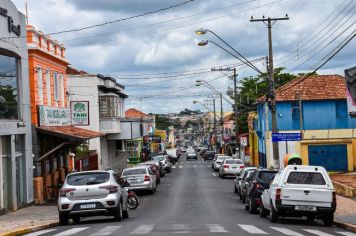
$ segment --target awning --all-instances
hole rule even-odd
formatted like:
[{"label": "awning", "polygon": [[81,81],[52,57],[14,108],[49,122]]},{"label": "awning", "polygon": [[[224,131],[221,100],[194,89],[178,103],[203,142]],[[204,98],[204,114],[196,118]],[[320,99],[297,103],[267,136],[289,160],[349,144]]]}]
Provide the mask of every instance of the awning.
[{"label": "awning", "polygon": [[73,126],[40,126],[42,127],[37,127],[37,131],[40,133],[49,134],[58,137],[66,139],[70,141],[81,141],[94,138],[100,137],[106,135],[104,134],[99,132],[81,128]]}]

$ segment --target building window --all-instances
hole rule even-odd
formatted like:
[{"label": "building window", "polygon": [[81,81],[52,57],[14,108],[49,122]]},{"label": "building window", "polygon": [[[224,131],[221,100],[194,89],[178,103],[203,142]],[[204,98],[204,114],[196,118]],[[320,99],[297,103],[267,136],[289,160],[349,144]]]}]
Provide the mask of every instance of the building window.
[{"label": "building window", "polygon": [[19,111],[18,106],[18,94],[17,65],[18,63],[17,58],[9,56],[4,55],[0,55],[0,119],[18,119],[18,115]]},{"label": "building window", "polygon": [[54,84],[54,99],[57,103],[59,100],[59,88],[60,90],[59,85],[60,87],[59,83],[59,80],[58,75],[55,71],[53,74]]},{"label": "building window", "polygon": [[51,104],[51,82],[50,71],[48,70],[46,70],[46,82],[47,98],[47,105],[50,106]]},{"label": "building window", "polygon": [[119,111],[118,107],[119,103],[119,99],[117,96],[113,96],[112,95],[108,96],[100,96],[99,98],[100,116],[103,117],[119,117]]},{"label": "building window", "polygon": [[335,101],[336,117],[337,118],[346,118],[348,114],[347,111],[347,104],[345,100],[337,100],[339,101]]},{"label": "building window", "polygon": [[292,120],[299,120],[300,118],[300,114],[299,109],[298,102],[292,102],[291,107],[292,105]]},{"label": "building window", "polygon": [[41,67],[37,67],[36,71],[37,75],[37,80],[38,96],[38,102],[41,106],[43,103],[43,78],[42,69]]},{"label": "building window", "polygon": [[60,89],[61,87],[60,92],[60,96],[61,94],[60,98],[62,102],[62,106],[64,106],[64,96],[65,92],[64,83],[64,77],[61,73],[60,78]]}]

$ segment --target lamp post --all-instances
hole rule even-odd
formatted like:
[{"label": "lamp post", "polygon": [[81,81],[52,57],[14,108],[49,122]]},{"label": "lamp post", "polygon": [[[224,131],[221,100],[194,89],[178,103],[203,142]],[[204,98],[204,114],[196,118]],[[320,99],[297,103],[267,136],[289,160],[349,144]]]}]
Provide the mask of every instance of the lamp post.
[{"label": "lamp post", "polygon": [[[203,80],[196,80],[196,86],[199,86],[203,84],[212,91],[217,94],[220,98],[220,111],[221,115],[220,115],[221,133],[221,144],[224,140],[224,124],[223,117],[224,119],[223,112],[223,107],[222,102],[223,98],[222,93],[218,92],[214,87],[210,85],[207,81]],[[224,149],[222,145],[222,154],[224,154]],[[214,113],[215,115],[215,112]]]}]

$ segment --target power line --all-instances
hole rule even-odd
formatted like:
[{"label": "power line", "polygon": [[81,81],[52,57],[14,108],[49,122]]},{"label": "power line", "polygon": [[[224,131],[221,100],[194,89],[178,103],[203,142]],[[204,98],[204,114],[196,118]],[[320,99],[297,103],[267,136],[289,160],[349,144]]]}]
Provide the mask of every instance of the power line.
[{"label": "power line", "polygon": [[[85,30],[93,28],[100,27],[111,24],[128,20],[141,17],[168,10],[179,7],[181,6],[192,2],[196,0],[187,0],[187,1],[177,4],[162,8],[156,10],[150,11],[140,14],[128,17],[115,20],[109,21],[103,23],[91,25],[92,26],[87,26],[79,28],[72,29],[59,31],[46,34],[47,36],[51,35],[55,35],[72,32],[76,32]],[[4,37],[7,38],[20,38],[18,37]],[[20,36],[23,37],[28,37],[26,36]]]}]

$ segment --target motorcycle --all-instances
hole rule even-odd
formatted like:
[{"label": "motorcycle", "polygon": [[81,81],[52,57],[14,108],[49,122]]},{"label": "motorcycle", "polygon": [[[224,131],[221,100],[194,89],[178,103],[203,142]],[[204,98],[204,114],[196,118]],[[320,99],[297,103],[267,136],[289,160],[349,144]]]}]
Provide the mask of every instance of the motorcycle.
[{"label": "motorcycle", "polygon": [[127,206],[131,209],[136,209],[138,206],[140,202],[138,195],[133,191],[128,189],[128,187],[125,187],[125,189],[128,193]]}]

